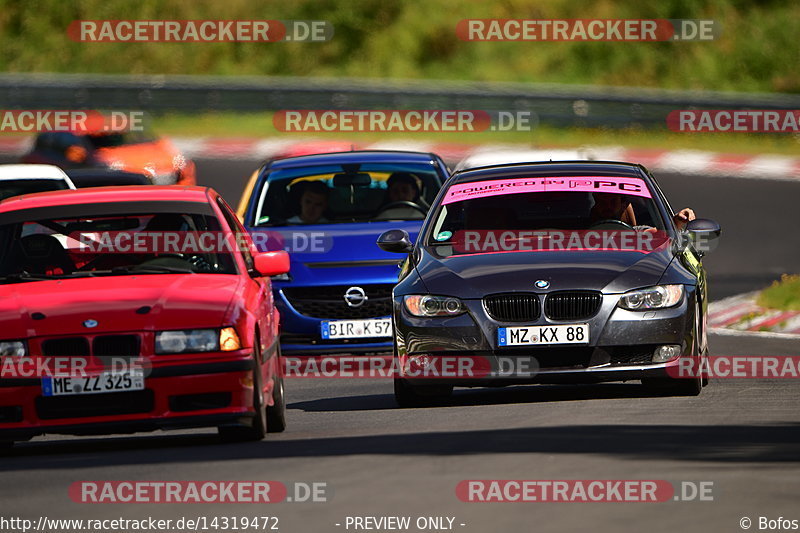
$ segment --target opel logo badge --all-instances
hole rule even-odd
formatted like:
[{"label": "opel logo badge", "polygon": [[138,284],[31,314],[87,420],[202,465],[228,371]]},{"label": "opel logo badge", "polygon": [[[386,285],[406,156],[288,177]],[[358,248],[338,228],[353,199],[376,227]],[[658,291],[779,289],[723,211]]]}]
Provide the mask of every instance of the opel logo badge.
[{"label": "opel logo badge", "polygon": [[344,295],[344,299],[347,305],[352,308],[356,308],[361,306],[369,299],[366,295],[364,290],[360,287],[355,286],[347,289]]},{"label": "opel logo badge", "polygon": [[541,289],[546,289],[550,287],[550,282],[546,280],[537,280],[535,283],[535,287]]},{"label": "opel logo badge", "polygon": [[83,325],[87,328],[93,328],[97,326],[98,325],[98,321],[93,319],[89,319],[85,321],[84,320]]}]

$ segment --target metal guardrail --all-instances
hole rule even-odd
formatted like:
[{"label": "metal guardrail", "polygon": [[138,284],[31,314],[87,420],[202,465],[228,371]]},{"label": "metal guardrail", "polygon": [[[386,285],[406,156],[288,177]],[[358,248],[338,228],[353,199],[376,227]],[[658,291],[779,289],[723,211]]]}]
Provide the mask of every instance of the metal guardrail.
[{"label": "metal guardrail", "polygon": [[562,127],[566,126],[619,128],[624,127],[664,127],[667,113],[679,109],[800,109],[800,95],[725,93],[546,84],[452,82],[436,81],[387,81],[371,79],[253,77],[77,75],[73,74],[0,74],[0,109],[110,109],[143,110],[153,113],[175,111],[188,112],[211,111],[271,111],[291,109],[434,109],[504,111],[529,111],[535,113],[539,123]]}]

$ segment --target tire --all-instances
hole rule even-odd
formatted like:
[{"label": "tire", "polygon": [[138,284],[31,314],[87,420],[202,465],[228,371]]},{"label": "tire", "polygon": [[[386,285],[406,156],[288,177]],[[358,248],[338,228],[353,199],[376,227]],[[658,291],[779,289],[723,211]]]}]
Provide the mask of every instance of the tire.
[{"label": "tire", "polygon": [[268,433],[278,433],[283,432],[286,428],[286,423],[285,412],[286,408],[283,373],[280,349],[278,346],[276,357],[276,373],[274,379],[274,385],[272,395],[273,401],[273,405],[266,408],[266,428]]},{"label": "tire", "polygon": [[421,407],[434,405],[451,396],[453,390],[452,386],[443,385],[422,387],[410,385],[404,380],[400,378],[394,378],[394,394],[396,402],[400,408]]},{"label": "tire", "polygon": [[267,425],[267,415],[263,400],[263,380],[260,369],[261,361],[260,341],[256,335],[254,343],[253,356],[254,361],[253,376],[253,409],[255,413],[250,426],[222,426],[218,427],[218,432],[223,441],[230,442],[261,441],[265,436]]}]

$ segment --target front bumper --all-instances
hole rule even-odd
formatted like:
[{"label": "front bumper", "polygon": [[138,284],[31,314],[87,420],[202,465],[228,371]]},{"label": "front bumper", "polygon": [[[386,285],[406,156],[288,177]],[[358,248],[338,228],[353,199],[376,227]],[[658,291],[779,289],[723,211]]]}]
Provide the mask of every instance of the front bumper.
[{"label": "front bumper", "polygon": [[294,308],[283,293],[275,290],[275,305],[281,315],[281,350],[284,355],[298,355],[386,353],[392,352],[393,342],[392,337],[380,338],[347,339],[335,340],[323,339],[321,335],[322,324],[326,319],[307,316],[300,313]]},{"label": "front bumper", "polygon": [[[424,318],[412,316],[403,308],[401,295],[394,299],[396,355],[401,358],[403,367],[421,356],[430,362],[467,357],[474,362],[469,364],[478,371],[420,377],[409,374],[404,378],[411,384],[470,386],[496,386],[533,383],[589,383],[634,380],[669,376],[671,368],[680,365],[681,359],[696,356],[694,291],[688,286],[683,301],[673,308],[642,312],[627,311],[616,306],[620,295],[604,295],[598,314],[586,319],[570,321],[554,321],[543,316],[531,323],[502,323],[489,317],[480,300],[465,300],[468,312],[452,318]],[[585,323],[589,325],[589,343],[579,345],[551,345],[500,347],[497,341],[498,327],[528,325],[562,325],[570,323]],[[681,345],[681,357],[667,362],[652,363],[652,354],[659,345]]]},{"label": "front bumper", "polygon": [[145,390],[62,396],[43,396],[41,378],[0,378],[0,440],[25,440],[47,433],[82,435],[119,433],[227,425],[249,425],[255,414],[253,410],[253,358],[248,351],[244,350],[225,360],[206,361],[155,366],[145,374]]}]

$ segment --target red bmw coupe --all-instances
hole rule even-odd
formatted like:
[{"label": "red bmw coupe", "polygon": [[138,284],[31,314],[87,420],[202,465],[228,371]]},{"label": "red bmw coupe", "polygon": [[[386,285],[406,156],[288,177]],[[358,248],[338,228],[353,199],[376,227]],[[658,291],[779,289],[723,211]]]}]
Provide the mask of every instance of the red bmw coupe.
[{"label": "red bmw coupe", "polygon": [[223,437],[238,440],[257,440],[285,428],[285,406],[278,339],[279,315],[273,305],[270,277],[289,271],[289,260],[285,252],[258,253],[232,210],[213,189],[190,186],[129,186],[24,195],[0,202],[0,443],[7,446],[46,433],[86,435],[215,426]]}]

